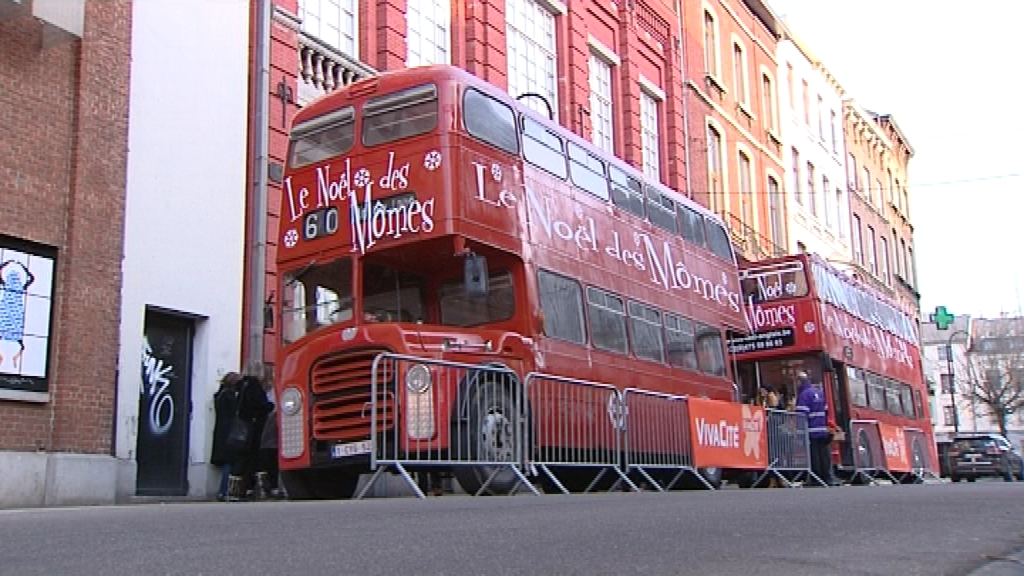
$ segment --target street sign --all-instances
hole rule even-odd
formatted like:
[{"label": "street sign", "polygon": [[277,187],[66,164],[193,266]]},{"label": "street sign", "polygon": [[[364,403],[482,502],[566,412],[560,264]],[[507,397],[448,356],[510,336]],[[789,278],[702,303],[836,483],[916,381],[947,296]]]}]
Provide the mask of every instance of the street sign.
[{"label": "street sign", "polygon": [[938,330],[946,330],[952,325],[956,316],[948,312],[945,306],[937,306],[934,313],[930,315],[931,322],[934,322]]}]

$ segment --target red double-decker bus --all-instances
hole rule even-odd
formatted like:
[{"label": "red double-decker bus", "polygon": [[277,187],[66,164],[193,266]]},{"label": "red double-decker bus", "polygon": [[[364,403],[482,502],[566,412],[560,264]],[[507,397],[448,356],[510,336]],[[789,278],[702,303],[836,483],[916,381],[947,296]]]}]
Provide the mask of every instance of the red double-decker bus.
[{"label": "red double-decker bus", "polygon": [[[746,330],[735,257],[721,221],[710,212],[524,106],[501,91],[458,68],[439,66],[402,70],[363,80],[308,104],[294,118],[281,203],[279,249],[281,339],[274,380],[280,405],[280,467],[288,493],[302,497],[348,497],[369,461],[371,363],[385,352],[508,368],[518,379],[533,371],[579,379],[720,399],[733,399],[737,393],[725,350],[725,333]],[[421,429],[404,432],[433,448],[446,446],[456,410],[451,409]],[[473,446],[512,440],[481,432],[481,422],[465,422],[478,437]],[[468,493],[480,488],[481,474],[456,474]],[[442,404],[455,396],[436,379],[432,398]],[[491,412],[513,410],[511,403],[498,402]],[[402,427],[402,417],[384,424]],[[493,491],[510,488],[495,481]],[[502,414],[515,422],[522,414]]]},{"label": "red double-decker bus", "polygon": [[[781,407],[792,408],[796,398],[796,375],[804,370],[813,382],[823,385],[828,404],[830,423],[842,431],[833,445],[834,464],[847,473],[863,467],[886,468],[885,462],[902,462],[909,471],[935,465],[938,461],[927,402],[927,391],[922,369],[917,322],[876,290],[831,266],[817,255],[795,255],[741,265],[742,292],[753,332],[729,339],[729,351],[737,358],[737,373],[745,402],[759,401],[765,397],[777,398]],[[850,422],[874,424],[879,434],[855,433]],[[904,438],[904,431],[920,436],[922,441]]]}]

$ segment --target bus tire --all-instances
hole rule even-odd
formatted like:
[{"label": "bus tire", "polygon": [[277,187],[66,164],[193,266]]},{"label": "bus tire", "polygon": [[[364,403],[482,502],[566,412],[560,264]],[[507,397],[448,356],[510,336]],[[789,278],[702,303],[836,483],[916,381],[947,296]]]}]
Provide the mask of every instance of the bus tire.
[{"label": "bus tire", "polygon": [[[469,398],[465,419],[453,422],[452,437],[459,446],[464,446],[469,459],[519,463],[526,447],[516,445],[516,441],[527,443],[525,420],[522,408],[517,406],[509,386],[505,385],[500,381],[485,381],[477,384],[468,392]],[[470,495],[477,494],[494,471],[494,466],[469,466],[459,465],[454,467],[454,474],[461,488]],[[507,469],[498,472],[482,494],[509,494],[519,482],[518,475]]]}]

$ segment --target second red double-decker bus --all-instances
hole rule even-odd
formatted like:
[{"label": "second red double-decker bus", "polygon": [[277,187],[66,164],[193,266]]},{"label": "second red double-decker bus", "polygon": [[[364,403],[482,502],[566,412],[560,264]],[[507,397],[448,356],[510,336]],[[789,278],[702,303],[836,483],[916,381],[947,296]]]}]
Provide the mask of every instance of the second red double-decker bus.
[{"label": "second red double-decker bus", "polygon": [[[879,292],[841,272],[816,255],[796,255],[741,265],[740,275],[745,304],[753,333],[729,339],[729,351],[737,357],[737,372],[745,401],[755,401],[768,395],[779,400],[779,407],[792,409],[796,396],[796,375],[803,370],[813,382],[823,385],[828,404],[830,422],[841,432],[833,446],[833,458],[847,477],[858,468],[886,468],[885,462],[903,462],[903,472],[933,467],[937,460],[919,346],[917,323]],[[871,430],[850,423],[872,424]],[[916,435],[907,440],[903,432]]]},{"label": "second red double-decker bus", "polygon": [[[344,497],[352,495],[358,475],[366,470],[371,442],[371,365],[381,352],[505,367],[517,380],[534,371],[586,380],[717,399],[734,399],[736,392],[725,350],[725,333],[746,330],[735,258],[721,220],[695,203],[554,123],[533,113],[501,91],[456,67],[438,66],[397,71],[357,82],[308,105],[294,118],[281,207],[277,263],[280,274],[282,335],[274,380],[280,404],[280,465],[288,493],[302,497]],[[429,422],[403,435],[443,450],[458,410],[449,404],[456,393],[436,385],[425,392],[442,405]],[[471,418],[465,424],[476,437],[473,447],[512,442],[501,430]],[[521,419],[520,409],[499,399],[489,409],[488,421]],[[467,492],[477,492],[484,479],[480,470],[456,475]],[[496,492],[512,488],[494,480],[489,486]],[[399,417],[386,425],[403,426]]]}]

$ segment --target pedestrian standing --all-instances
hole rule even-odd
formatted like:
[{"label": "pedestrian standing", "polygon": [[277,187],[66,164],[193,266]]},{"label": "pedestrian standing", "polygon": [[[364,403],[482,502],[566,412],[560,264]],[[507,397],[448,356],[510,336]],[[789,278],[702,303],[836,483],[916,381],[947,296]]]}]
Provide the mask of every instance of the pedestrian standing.
[{"label": "pedestrian standing", "polygon": [[267,399],[261,380],[254,376],[243,376],[239,383],[237,418],[236,425],[240,424],[245,430],[245,434],[232,439],[236,444],[238,450],[236,459],[233,464],[228,484],[228,500],[240,500],[246,497],[247,492],[254,487],[255,474],[259,463],[259,450],[263,429],[268,415],[275,405]]},{"label": "pedestrian standing", "polygon": [[238,372],[230,372],[221,379],[220,387],[214,396],[215,420],[210,462],[212,465],[221,467],[221,478],[217,496],[218,500],[223,501],[227,499],[229,477],[231,473],[231,463],[235,459],[229,446],[228,437],[237,409],[238,382],[242,379]]},{"label": "pedestrian standing", "polygon": [[798,373],[799,386],[797,396],[796,411],[807,415],[807,422],[811,453],[811,464],[812,472],[828,485],[836,484],[832,471],[831,454],[831,444],[832,436],[827,423],[827,405],[823,391],[811,382],[806,372],[802,371]]}]

